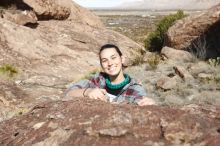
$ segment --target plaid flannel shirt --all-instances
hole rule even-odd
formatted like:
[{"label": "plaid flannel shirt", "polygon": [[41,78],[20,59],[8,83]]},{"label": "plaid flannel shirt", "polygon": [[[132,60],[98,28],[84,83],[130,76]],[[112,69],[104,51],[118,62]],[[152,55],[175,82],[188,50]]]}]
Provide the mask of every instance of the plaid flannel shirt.
[{"label": "plaid flannel shirt", "polygon": [[[136,103],[140,100],[145,96],[146,96],[146,92],[142,85],[138,83],[135,79],[131,78],[130,83],[124,86],[120,93],[116,98],[114,101],[114,102],[119,103],[125,102],[132,103]],[[67,95],[69,91],[76,89],[89,88],[98,88],[105,89],[106,87],[105,77],[103,76],[106,74],[101,72],[94,75],[89,79],[82,80],[76,83],[70,85],[70,86],[66,92],[66,96]]]}]

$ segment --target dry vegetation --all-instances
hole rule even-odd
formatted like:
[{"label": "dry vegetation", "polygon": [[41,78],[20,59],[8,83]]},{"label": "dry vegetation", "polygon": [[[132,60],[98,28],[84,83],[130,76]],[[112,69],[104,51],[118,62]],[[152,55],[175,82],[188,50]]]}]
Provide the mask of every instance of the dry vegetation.
[{"label": "dry vegetation", "polygon": [[10,78],[12,78],[19,73],[18,72],[18,71],[15,66],[14,66],[10,64],[7,64],[0,66],[0,75],[6,76]]}]

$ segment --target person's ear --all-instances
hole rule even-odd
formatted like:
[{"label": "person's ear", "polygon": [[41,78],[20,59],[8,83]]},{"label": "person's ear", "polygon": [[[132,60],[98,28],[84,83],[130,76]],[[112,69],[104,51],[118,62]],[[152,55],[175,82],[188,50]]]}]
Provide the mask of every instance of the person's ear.
[{"label": "person's ear", "polygon": [[123,68],[126,68],[128,64],[127,64],[126,60],[127,61],[125,56],[122,55],[121,57],[122,63]]},{"label": "person's ear", "polygon": [[121,58],[121,62],[124,66],[126,59],[124,58],[126,57],[122,55]]}]

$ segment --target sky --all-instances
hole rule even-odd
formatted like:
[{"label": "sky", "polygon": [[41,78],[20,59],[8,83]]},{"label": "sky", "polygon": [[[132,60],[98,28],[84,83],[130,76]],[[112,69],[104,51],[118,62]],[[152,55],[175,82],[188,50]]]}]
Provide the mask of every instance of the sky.
[{"label": "sky", "polygon": [[97,7],[112,7],[117,6],[123,3],[124,2],[137,1],[141,1],[139,0],[72,0],[75,2],[84,7],[88,7],[92,8]]}]

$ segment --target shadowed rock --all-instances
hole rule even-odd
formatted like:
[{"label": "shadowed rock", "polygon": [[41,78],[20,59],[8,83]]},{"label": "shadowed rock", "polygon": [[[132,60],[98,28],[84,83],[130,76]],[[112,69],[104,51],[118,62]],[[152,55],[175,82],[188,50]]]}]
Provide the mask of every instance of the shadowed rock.
[{"label": "shadowed rock", "polygon": [[140,107],[132,105],[114,105],[104,102],[86,99],[75,99],[74,101],[62,102],[60,101],[47,103],[36,106],[26,115],[2,122],[0,125],[0,137],[2,145],[80,145],[127,145],[131,146],[136,145],[149,145],[153,144],[176,145],[190,144],[194,145],[202,143],[206,146],[208,142],[213,146],[218,146],[219,129],[220,120],[219,122],[220,110],[216,108],[208,109],[200,108],[195,111],[179,110],[153,106]]},{"label": "shadowed rock", "polygon": [[220,33],[216,33],[220,31],[220,5],[218,5],[210,9],[199,14],[193,15],[185,18],[181,20],[177,21],[177,23],[170,28],[169,29],[167,33],[167,40],[165,41],[165,45],[177,49],[185,49],[195,53],[196,56],[204,59],[207,58],[220,56],[220,37]]}]

